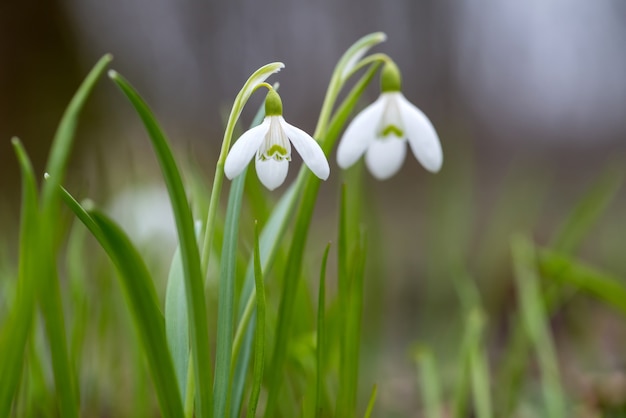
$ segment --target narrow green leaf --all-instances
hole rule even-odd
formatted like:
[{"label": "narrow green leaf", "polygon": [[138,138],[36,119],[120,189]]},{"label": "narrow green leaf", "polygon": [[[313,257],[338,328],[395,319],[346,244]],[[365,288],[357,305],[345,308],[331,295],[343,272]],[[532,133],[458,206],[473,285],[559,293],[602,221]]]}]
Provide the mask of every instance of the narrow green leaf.
[{"label": "narrow green leaf", "polygon": [[341,358],[340,371],[344,378],[343,382],[340,381],[340,389],[337,402],[337,416],[355,416],[359,376],[359,368],[361,328],[363,305],[363,288],[365,272],[366,252],[366,235],[362,231],[354,258],[349,269],[350,280],[349,295],[347,300],[344,332],[346,336],[344,341],[345,347],[345,356]]},{"label": "narrow green leaf", "polygon": [[578,203],[556,234],[550,247],[559,252],[564,254],[573,252],[578,247],[593,225],[606,209],[617,193],[623,183],[624,175],[624,171],[622,167],[610,166],[599,178],[592,186]]},{"label": "narrow green leaf", "polygon": [[120,283],[123,289],[136,326],[154,383],[162,414],[168,417],[183,417],[182,403],[176,381],[176,377],[166,338],[164,319],[158,305],[158,300],[152,279],[139,253],[121,229],[109,218],[97,211],[86,211],[66,190],[62,189],[61,195],[66,204],[85,225],[99,242],[114,263],[119,272]]},{"label": "narrow green leaf", "polygon": [[425,408],[425,416],[428,418],[441,418],[443,417],[441,408],[442,404],[441,385],[437,366],[432,352],[427,347],[421,346],[415,348],[414,356],[419,372],[422,396]]},{"label": "narrow green leaf", "polygon": [[210,417],[212,413],[211,373],[210,350],[206,312],[206,306],[199,252],[194,233],[193,219],[180,174],[168,142],[151,111],[145,102],[128,82],[115,71],[110,71],[109,76],[122,91],[134,107],[145,126],[159,162],[170,197],[178,234],[185,280],[185,288],[190,322],[192,355],[194,362],[195,387],[197,392],[196,413],[199,418]]},{"label": "narrow green leaf", "polygon": [[79,117],[90,93],[112,59],[111,55],[104,55],[89,73],[73,97],[60,122],[55,135],[46,167],[46,172],[52,175],[52,180],[43,184],[41,208],[41,221],[39,225],[39,249],[37,270],[39,299],[46,328],[50,349],[56,389],[59,400],[59,413],[65,417],[77,417],[79,408],[78,391],[74,370],[69,360],[64,316],[56,262],[59,229],[58,216],[60,205],[58,197],[58,187],[63,180]]},{"label": "narrow green leaf", "polygon": [[541,272],[544,276],[560,283],[571,284],[582,290],[595,296],[604,302],[612,306],[626,316],[626,288],[622,279],[613,276],[586,265],[567,256],[556,252],[545,250],[540,253],[539,262]]},{"label": "narrow green leaf", "polygon": [[491,418],[493,415],[492,411],[491,394],[489,371],[482,342],[483,338],[482,336],[485,325],[484,313],[479,308],[477,308],[470,313],[468,320],[468,328],[472,329],[471,333],[476,336],[470,349],[469,361],[470,365],[473,397],[477,418]]},{"label": "narrow green leaf", "polygon": [[515,236],[511,242],[515,276],[522,317],[528,335],[534,346],[541,371],[543,392],[545,399],[548,418],[559,418],[565,416],[565,402],[560,380],[554,345],[549,330],[545,309],[539,288],[539,280],[536,268],[537,262],[532,244],[522,236]]},{"label": "narrow green leaf", "polygon": [[73,142],[78,120],[86,101],[97,82],[101,77],[113,58],[111,54],[106,54],[99,60],[87,76],[73,97],[65,111],[55,134],[46,166],[46,173],[50,174],[51,179],[43,185],[43,207],[48,207],[51,203],[55,195],[57,196],[58,187],[63,183],[67,163]]},{"label": "narrow green leaf", "polygon": [[222,252],[218,302],[218,311],[215,379],[214,386],[214,417],[227,417],[229,413],[229,399],[231,360],[233,341],[234,315],[234,293],[239,223],[245,176],[242,172],[241,181],[233,182],[231,188],[226,215]]},{"label": "narrow green leaf", "polygon": [[253,380],[249,404],[249,417],[254,418],[255,416],[263,377],[265,345],[265,325],[266,313],[265,315],[266,306],[264,284],[261,262],[259,244],[258,224],[255,224],[255,233],[254,264],[257,307],[256,316],[257,320],[256,322],[254,358]]},{"label": "narrow green leaf", "polygon": [[316,356],[317,356],[316,385],[316,397],[315,410],[316,416],[321,416],[323,412],[322,399],[324,383],[324,374],[325,366],[324,351],[326,348],[326,333],[325,318],[326,312],[325,305],[325,295],[326,269],[328,257],[330,249],[330,242],[326,247],[322,260],[320,275],[318,297],[317,333]]},{"label": "narrow green leaf", "polygon": [[372,414],[376,399],[377,395],[377,385],[375,384],[372,389],[372,391],[369,399],[367,408],[365,413],[364,418],[370,418],[371,414]]},{"label": "narrow green leaf", "polygon": [[168,279],[165,302],[165,319],[167,342],[172,355],[177,380],[182,399],[186,399],[187,383],[187,376],[190,358],[189,353],[189,333],[188,310],[185,294],[185,286],[182,262],[180,252],[180,248],[177,248],[171,263]]},{"label": "narrow green leaf", "polygon": [[0,358],[0,373],[2,380],[0,387],[0,416],[9,416],[12,402],[18,386],[24,362],[24,352],[27,339],[31,331],[35,306],[36,280],[34,266],[36,258],[38,241],[37,236],[38,219],[37,212],[37,187],[34,172],[30,160],[19,139],[13,138],[12,142],[15,150],[21,171],[22,179],[22,198],[20,220],[18,282],[15,301],[0,333],[0,350],[3,354]]}]

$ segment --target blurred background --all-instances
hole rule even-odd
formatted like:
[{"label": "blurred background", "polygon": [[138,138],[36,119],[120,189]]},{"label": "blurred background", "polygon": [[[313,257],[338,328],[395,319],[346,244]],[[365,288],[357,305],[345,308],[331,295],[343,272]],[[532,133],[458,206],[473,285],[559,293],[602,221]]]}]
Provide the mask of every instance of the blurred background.
[{"label": "blurred background", "polygon": [[[287,67],[271,80],[280,80],[286,120],[312,133],[329,79],[337,59],[357,38],[374,31],[386,31],[389,40],[376,49],[391,55],[403,72],[404,94],[430,117],[440,136],[445,154],[442,173],[430,175],[409,155],[400,175],[380,184],[367,176],[368,197],[378,218],[370,228],[380,231],[380,251],[375,251],[366,312],[373,319],[363,333],[378,361],[375,370],[366,372],[366,384],[378,380],[381,390],[380,402],[391,413],[408,414],[416,408],[415,374],[405,352],[415,340],[454,351],[461,321],[451,276],[461,271],[478,284],[491,319],[494,359],[514,298],[511,282],[508,239],[513,231],[526,231],[541,245],[547,244],[576,202],[606,169],[624,167],[626,148],[626,1],[536,0],[509,2],[410,0],[287,1],[95,0],[3,0],[0,4],[0,207],[4,235],[13,238],[19,200],[19,174],[9,139],[19,135],[31,155],[38,173],[42,172],[52,136],[63,111],[83,77],[103,53],[114,54],[113,67],[131,81],[151,105],[179,152],[211,176],[222,136],[223,123],[238,89],[254,70],[270,61],[283,61]],[[80,126],[68,182],[83,195],[111,204],[118,213],[127,213],[137,193],[126,189],[136,183],[156,184],[147,207],[156,208],[164,199],[153,156],[137,116],[111,83],[103,79],[89,103]],[[604,343],[600,350],[570,353],[572,332],[561,324],[563,357],[577,358],[572,375],[602,373],[624,366],[612,343],[625,337],[613,314],[596,305],[586,311],[575,304],[577,336],[588,335],[591,320]],[[580,250],[581,257],[625,278],[626,196],[621,192]],[[333,237],[338,175],[323,186],[317,216],[327,227],[314,231],[310,246],[316,250]],[[171,234],[167,209],[160,216],[155,209],[154,225],[164,226],[163,234]],[[241,122],[247,126],[263,97],[254,97]],[[364,96],[374,101],[379,88],[373,85]],[[331,172],[340,173],[331,156]]]}]

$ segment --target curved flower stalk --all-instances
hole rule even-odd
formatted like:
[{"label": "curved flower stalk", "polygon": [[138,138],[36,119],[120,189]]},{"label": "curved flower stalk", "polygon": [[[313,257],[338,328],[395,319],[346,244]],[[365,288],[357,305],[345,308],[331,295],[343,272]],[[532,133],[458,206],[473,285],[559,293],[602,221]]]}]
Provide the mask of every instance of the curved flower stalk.
[{"label": "curved flower stalk", "polygon": [[337,163],[343,169],[350,167],[364,154],[367,167],[373,176],[381,180],[389,178],[398,172],[406,158],[406,145],[407,139],[415,158],[429,171],[438,173],[444,160],[439,139],[432,124],[422,111],[408,101],[400,91],[401,77],[397,67],[392,61],[387,61],[381,75],[381,93],[378,99],[355,117],[346,130],[340,142],[337,153]]},{"label": "curved flower stalk", "polygon": [[270,190],[274,190],[282,184],[287,176],[289,164],[291,160],[291,143],[295,147],[305,163],[317,177],[323,180],[328,178],[330,170],[324,153],[319,145],[309,134],[286,122],[282,115],[282,103],[279,95],[274,89],[270,89],[267,95],[265,103],[265,119],[261,124],[247,131],[235,142],[226,159],[224,170],[226,177],[231,180],[240,174],[256,154],[255,163],[257,174],[261,183]]}]

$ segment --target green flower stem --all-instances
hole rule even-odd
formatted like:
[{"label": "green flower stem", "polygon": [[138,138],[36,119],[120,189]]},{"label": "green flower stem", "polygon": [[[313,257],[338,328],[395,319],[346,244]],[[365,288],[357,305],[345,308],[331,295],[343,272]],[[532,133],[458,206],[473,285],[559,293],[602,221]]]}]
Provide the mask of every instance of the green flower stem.
[{"label": "green flower stem", "polygon": [[273,88],[264,81],[272,74],[284,67],[284,63],[276,62],[265,65],[254,72],[246,82],[236,97],[228,119],[215,172],[208,212],[205,227],[201,258],[203,275],[206,280],[215,226],[216,217],[224,176],[224,166],[230,147],[235,126],[244,107],[251,95],[260,87]]},{"label": "green flower stem", "polygon": [[[291,323],[293,315],[295,296],[299,282],[304,249],[309,227],[321,181],[306,171],[302,180],[305,182],[303,196],[297,211],[295,227],[284,276],[284,285],[280,303],[275,347],[270,369],[268,401],[265,414],[267,418],[274,417],[282,381],[283,366],[286,357],[289,340]],[[348,117],[365,88],[369,84],[380,67],[380,63],[374,63],[353,88],[336,112],[327,130],[319,125],[315,132],[324,132],[321,142],[321,146],[325,154],[329,154],[346,122]],[[334,102],[327,103],[323,106],[330,108],[334,107]],[[343,68],[338,65],[336,72]],[[330,90],[335,88],[331,83]],[[323,117],[319,122],[324,123]]]},{"label": "green flower stem", "polygon": [[377,44],[386,40],[386,35],[381,32],[376,32],[365,36],[353,44],[344,54],[337,64],[331,78],[324,100],[313,138],[317,139],[322,138],[327,129],[336,100],[347,79],[349,79],[353,73],[353,69],[357,67],[362,68],[363,66],[359,65],[364,54],[372,47]]}]

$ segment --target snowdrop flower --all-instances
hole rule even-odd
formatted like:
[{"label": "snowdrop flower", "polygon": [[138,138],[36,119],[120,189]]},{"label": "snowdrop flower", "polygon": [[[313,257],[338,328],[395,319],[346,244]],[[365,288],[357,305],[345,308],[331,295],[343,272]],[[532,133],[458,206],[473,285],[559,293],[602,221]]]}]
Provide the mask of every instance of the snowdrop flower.
[{"label": "snowdrop flower", "polygon": [[408,101],[400,91],[401,79],[399,70],[393,62],[386,62],[381,75],[381,93],[378,99],[356,116],[347,128],[339,144],[337,155],[338,166],[345,169],[352,165],[365,153],[365,162],[372,175],[381,180],[389,178],[398,172],[404,161],[406,154],[406,144],[407,140],[415,157],[428,171],[435,172],[440,170],[443,159],[441,146],[435,129],[424,113]]},{"label": "snowdrop flower", "polygon": [[262,184],[270,190],[274,190],[282,184],[286,178],[291,157],[291,143],[295,147],[305,163],[317,177],[323,180],[327,179],[330,171],[328,163],[324,153],[318,143],[305,132],[285,121],[282,115],[282,103],[279,95],[274,89],[270,89],[265,99],[265,119],[261,124],[245,132],[233,145],[226,159],[224,169],[225,175],[231,180],[240,174],[256,154],[255,165],[258,177]]}]

